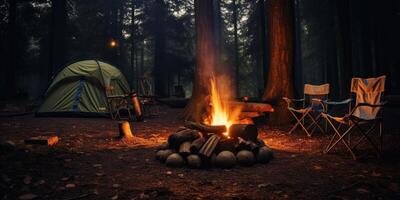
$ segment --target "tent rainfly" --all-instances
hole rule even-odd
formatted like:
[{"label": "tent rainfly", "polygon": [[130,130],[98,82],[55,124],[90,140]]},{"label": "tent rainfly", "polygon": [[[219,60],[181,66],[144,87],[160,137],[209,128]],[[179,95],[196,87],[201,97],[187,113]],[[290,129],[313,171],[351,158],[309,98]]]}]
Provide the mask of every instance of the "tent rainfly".
[{"label": "tent rainfly", "polygon": [[116,67],[104,62],[96,60],[82,60],[69,65],[56,75],[46,92],[44,101],[37,112],[37,116],[109,116],[109,107],[106,96],[106,88],[112,88],[112,90],[108,90],[110,95],[120,95],[129,93],[130,89],[125,77]]}]

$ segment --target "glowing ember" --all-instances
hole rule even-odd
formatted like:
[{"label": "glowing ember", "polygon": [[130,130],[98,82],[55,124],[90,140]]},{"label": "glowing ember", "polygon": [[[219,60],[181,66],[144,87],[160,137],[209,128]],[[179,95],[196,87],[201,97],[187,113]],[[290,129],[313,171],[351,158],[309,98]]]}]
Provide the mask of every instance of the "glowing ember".
[{"label": "glowing ember", "polygon": [[[217,86],[215,78],[211,78],[210,82],[211,86],[210,97],[210,103],[212,108],[211,110],[211,114],[209,117],[209,124],[214,125],[224,125],[228,128],[226,129],[229,130],[229,128],[238,118],[242,108],[238,107],[232,108],[226,103],[229,99],[229,95],[224,95],[230,93],[225,91],[220,91],[220,88]],[[223,133],[228,137],[229,137],[228,132]],[[223,96],[221,95],[222,93],[220,92],[224,92]]]}]

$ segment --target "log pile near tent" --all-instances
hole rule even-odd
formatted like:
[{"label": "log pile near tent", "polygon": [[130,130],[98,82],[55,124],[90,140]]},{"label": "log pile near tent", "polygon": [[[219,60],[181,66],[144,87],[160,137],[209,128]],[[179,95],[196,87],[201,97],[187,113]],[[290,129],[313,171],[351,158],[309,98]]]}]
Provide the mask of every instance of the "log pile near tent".
[{"label": "log pile near tent", "polygon": [[[169,135],[168,142],[164,143],[158,147],[156,157],[159,161],[164,162],[170,167],[183,167],[186,165],[191,168],[210,167],[231,168],[238,164],[245,166],[250,166],[256,163],[267,163],[273,156],[273,152],[262,140],[258,138],[258,131],[254,124],[234,124],[230,126],[229,131],[224,125],[220,126],[214,126],[202,124],[194,122],[186,122],[184,126],[177,129],[175,133]],[[228,132],[229,137],[223,133]]]}]

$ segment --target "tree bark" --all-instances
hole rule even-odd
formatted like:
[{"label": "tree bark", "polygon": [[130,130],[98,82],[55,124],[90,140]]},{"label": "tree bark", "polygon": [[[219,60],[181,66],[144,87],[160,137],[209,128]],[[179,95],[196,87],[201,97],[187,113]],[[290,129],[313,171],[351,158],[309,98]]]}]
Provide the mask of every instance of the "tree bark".
[{"label": "tree bark", "polygon": [[266,24],[265,7],[264,0],[259,0],[256,4],[257,9],[258,25],[258,34],[259,40],[258,49],[259,51],[257,55],[258,57],[257,59],[258,63],[256,73],[257,71],[257,85],[258,89],[257,91],[258,97],[262,97],[264,88],[266,84],[267,74],[268,65],[267,60],[267,53],[268,55],[267,48],[267,43]]},{"label": "tree bark", "polygon": [[207,101],[207,97],[210,91],[210,79],[215,71],[216,56],[215,55],[215,36],[214,25],[213,0],[195,0],[195,12],[196,34],[196,66],[193,93],[191,98],[183,114],[184,118],[192,121],[201,122],[202,120],[202,116],[206,111],[209,104]]},{"label": "tree bark", "polygon": [[[130,60],[131,68],[131,90],[134,90],[135,86],[135,81],[137,77],[136,75],[137,71],[135,69],[135,60],[136,56],[135,51],[135,7],[134,0],[131,0],[131,50],[130,54],[131,58]],[[137,65],[136,66],[137,68]]]},{"label": "tree bark", "polygon": [[294,92],[293,83],[293,20],[291,2],[290,0],[269,0],[268,2],[269,24],[268,22],[269,38],[270,42],[269,46],[270,50],[270,59],[268,79],[262,100],[271,102],[274,106],[275,112],[270,115],[270,125],[284,125],[289,123],[290,116],[282,99],[282,97],[292,97]]},{"label": "tree bark", "polygon": [[350,85],[349,84],[353,73],[352,66],[352,56],[351,41],[350,20],[349,11],[350,13],[349,2],[346,0],[338,0],[334,2],[336,3],[335,24],[336,33],[337,51],[338,76],[339,78],[338,82],[339,92],[339,96],[342,98],[348,97],[350,89]]},{"label": "tree bark", "polygon": [[168,97],[168,79],[169,71],[165,62],[166,47],[165,28],[165,20],[167,16],[166,11],[166,6],[164,0],[156,0],[154,6],[154,14],[155,18],[154,29],[154,40],[155,44],[154,53],[154,67],[155,95],[161,97]]},{"label": "tree bark", "polygon": [[66,62],[66,35],[67,17],[67,13],[66,0],[52,0],[52,19],[50,31],[51,31],[50,62],[49,70],[48,71],[48,76],[50,80],[54,73],[58,71]]},{"label": "tree bark", "polygon": [[7,50],[7,64],[5,67],[6,77],[5,75],[6,81],[6,94],[8,97],[15,97],[16,93],[16,20],[17,4],[15,0],[9,0],[8,26],[7,35],[8,44],[7,45],[8,49]]},{"label": "tree bark", "polygon": [[239,54],[239,48],[238,29],[238,4],[236,1],[238,0],[233,0],[232,2],[233,16],[234,34],[234,56],[235,76],[235,81],[236,97],[239,97],[240,95],[240,87],[239,89],[240,83],[240,73]]}]

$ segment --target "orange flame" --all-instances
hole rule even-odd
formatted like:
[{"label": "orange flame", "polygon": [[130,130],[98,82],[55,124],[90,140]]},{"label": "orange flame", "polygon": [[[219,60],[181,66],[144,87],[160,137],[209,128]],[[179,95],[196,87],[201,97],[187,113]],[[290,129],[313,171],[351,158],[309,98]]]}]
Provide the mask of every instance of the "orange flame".
[{"label": "orange flame", "polygon": [[[227,103],[229,99],[229,92],[225,91],[220,91],[220,88],[218,88],[215,78],[211,78],[210,80],[211,88],[210,95],[211,93],[210,99],[211,107],[212,107],[211,111],[210,122],[211,125],[225,125],[227,129],[228,130],[231,125],[237,120],[241,111],[241,107],[230,107]],[[228,131],[224,133],[225,136],[229,137],[228,132]],[[224,83],[222,79],[221,81],[222,85]],[[220,92],[224,92],[224,95],[220,95],[223,94]]]}]

